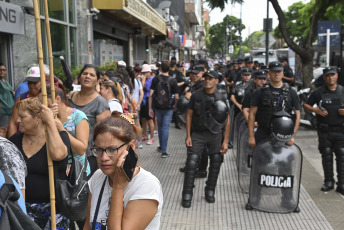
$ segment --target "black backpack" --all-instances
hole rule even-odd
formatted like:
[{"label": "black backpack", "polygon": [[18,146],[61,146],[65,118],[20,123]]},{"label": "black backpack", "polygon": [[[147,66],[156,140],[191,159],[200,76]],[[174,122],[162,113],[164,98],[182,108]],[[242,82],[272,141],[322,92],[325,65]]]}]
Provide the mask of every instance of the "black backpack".
[{"label": "black backpack", "polygon": [[173,104],[172,98],[171,87],[170,83],[169,82],[171,78],[169,76],[167,80],[164,80],[162,76],[160,75],[156,77],[159,79],[157,80],[159,80],[154,91],[154,107],[157,109],[171,109]]},{"label": "black backpack", "polygon": [[4,179],[5,177],[5,182],[2,186],[0,190],[0,205],[2,209],[0,220],[0,230],[9,230],[13,229],[20,230],[39,230],[41,229],[35,222],[31,220],[29,216],[26,215],[20,207],[17,201],[20,197],[20,195],[15,186],[11,178],[5,173],[3,173]]}]

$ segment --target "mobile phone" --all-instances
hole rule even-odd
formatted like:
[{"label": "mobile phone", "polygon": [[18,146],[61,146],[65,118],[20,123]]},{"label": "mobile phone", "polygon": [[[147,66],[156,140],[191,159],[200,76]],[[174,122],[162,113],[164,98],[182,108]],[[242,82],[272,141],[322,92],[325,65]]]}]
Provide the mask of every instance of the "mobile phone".
[{"label": "mobile phone", "polygon": [[128,153],[128,154],[126,157],[124,162],[121,167],[122,171],[129,182],[130,182],[133,176],[136,166],[138,159],[137,155],[134,150],[133,150],[131,146],[129,146]]}]

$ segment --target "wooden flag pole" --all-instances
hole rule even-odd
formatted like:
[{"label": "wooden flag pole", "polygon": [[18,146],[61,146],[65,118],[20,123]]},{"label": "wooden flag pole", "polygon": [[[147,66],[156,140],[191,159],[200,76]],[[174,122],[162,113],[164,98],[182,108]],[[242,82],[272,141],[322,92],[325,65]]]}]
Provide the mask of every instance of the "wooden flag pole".
[{"label": "wooden flag pole", "polygon": [[[34,12],[35,21],[36,27],[37,47],[40,72],[41,84],[41,89],[42,93],[43,103],[46,106],[48,106],[47,98],[46,83],[45,75],[44,70],[43,54],[42,43],[41,29],[40,18],[40,14],[38,0],[33,0]],[[54,174],[53,167],[53,163],[49,152],[48,143],[48,138],[46,126],[44,124],[45,128],[45,132],[47,152],[48,165],[49,177],[50,199],[51,207],[51,228],[52,230],[56,230],[56,218],[55,197]]]},{"label": "wooden flag pole", "polygon": [[53,62],[52,47],[51,38],[50,27],[49,14],[48,9],[48,5],[47,0],[44,0],[44,11],[45,17],[46,31],[48,47],[49,66],[50,72],[50,81],[51,93],[51,97],[52,103],[55,103],[55,94],[54,75]]}]

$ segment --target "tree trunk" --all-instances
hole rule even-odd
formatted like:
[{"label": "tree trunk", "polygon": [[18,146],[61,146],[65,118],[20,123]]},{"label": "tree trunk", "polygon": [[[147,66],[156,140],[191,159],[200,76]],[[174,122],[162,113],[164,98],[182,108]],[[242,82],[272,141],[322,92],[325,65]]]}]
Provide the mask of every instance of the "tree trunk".
[{"label": "tree trunk", "polygon": [[[303,84],[303,88],[309,88],[311,86],[311,82],[313,79],[313,62],[312,58],[306,58],[308,59],[303,58],[301,59],[302,63],[302,68]],[[314,53],[313,49],[311,49],[311,53],[312,53],[311,57],[313,57],[313,53]]]}]

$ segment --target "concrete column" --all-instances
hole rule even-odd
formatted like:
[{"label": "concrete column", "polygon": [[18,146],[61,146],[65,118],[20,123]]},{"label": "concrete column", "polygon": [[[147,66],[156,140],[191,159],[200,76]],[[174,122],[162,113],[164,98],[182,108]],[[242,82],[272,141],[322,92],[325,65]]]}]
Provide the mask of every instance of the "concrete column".
[{"label": "concrete column", "polygon": [[147,38],[148,40],[147,44],[148,42],[148,48],[149,50],[147,54],[148,55],[147,60],[148,63],[151,64],[151,38],[149,37]]},{"label": "concrete column", "polygon": [[132,66],[134,65],[133,56],[133,34],[129,34],[128,50],[129,54],[128,53],[129,61],[129,65]]}]

